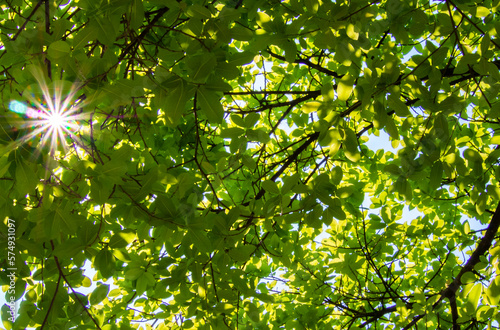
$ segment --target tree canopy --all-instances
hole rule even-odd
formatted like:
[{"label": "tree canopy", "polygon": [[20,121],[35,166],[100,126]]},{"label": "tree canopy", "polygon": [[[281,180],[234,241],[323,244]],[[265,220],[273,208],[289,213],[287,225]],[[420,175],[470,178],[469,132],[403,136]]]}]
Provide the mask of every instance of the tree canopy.
[{"label": "tree canopy", "polygon": [[11,283],[6,269],[16,267],[15,296],[18,314],[14,323],[10,322],[8,305],[1,307],[5,329],[130,329],[143,328],[222,329],[385,329],[480,329],[499,326],[500,280],[498,229],[500,222],[500,147],[500,57],[500,0],[401,1],[397,0],[271,0],[5,0],[0,6],[0,90],[2,101],[0,132],[0,241],[7,247],[7,229],[15,222],[15,265],[8,264],[7,251],[0,259],[3,290]]}]

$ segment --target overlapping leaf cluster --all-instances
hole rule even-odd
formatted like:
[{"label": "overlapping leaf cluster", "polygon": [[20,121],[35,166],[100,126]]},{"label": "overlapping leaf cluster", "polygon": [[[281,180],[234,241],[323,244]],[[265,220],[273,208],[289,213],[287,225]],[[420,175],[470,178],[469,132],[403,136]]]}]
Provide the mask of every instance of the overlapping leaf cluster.
[{"label": "overlapping leaf cluster", "polygon": [[[500,200],[498,157],[500,104],[497,98],[500,81],[499,1],[365,1],[294,0],[280,1],[127,0],[31,1],[9,0],[0,6],[0,87],[2,100],[0,178],[0,216],[4,233],[8,218],[16,220],[19,315],[14,326],[7,321],[7,308],[2,308],[4,327],[27,328],[129,329],[145,323],[149,328],[267,328],[481,328],[498,326],[500,294],[498,231],[500,214],[495,211]],[[37,69],[43,71],[47,84],[62,80],[75,84],[85,120],[77,141],[68,139],[69,147],[54,153],[37,146],[38,139],[19,145],[18,141],[28,132],[8,110],[8,103],[32,93]],[[373,142],[377,136],[388,141],[385,146]],[[9,283],[3,271],[2,284]]]}]

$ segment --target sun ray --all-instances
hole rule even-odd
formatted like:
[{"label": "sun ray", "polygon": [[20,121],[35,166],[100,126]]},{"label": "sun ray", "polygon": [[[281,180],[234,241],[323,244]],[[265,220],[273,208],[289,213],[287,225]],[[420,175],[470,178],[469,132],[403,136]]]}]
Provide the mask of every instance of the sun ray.
[{"label": "sun ray", "polygon": [[61,146],[64,154],[67,150],[68,146],[68,140],[70,140],[80,147],[86,150],[77,135],[81,130],[82,124],[89,116],[83,112],[84,103],[76,98],[76,93],[78,89],[78,84],[65,81],[54,81],[49,85],[40,69],[33,69],[32,72],[37,82],[36,85],[29,86],[23,94],[27,103],[17,100],[12,100],[9,105],[9,109],[25,118],[24,123],[20,124],[20,128],[31,128],[29,133],[14,142],[11,146],[13,149],[40,136],[39,149],[40,153],[42,149],[47,148],[50,155],[54,156]]}]

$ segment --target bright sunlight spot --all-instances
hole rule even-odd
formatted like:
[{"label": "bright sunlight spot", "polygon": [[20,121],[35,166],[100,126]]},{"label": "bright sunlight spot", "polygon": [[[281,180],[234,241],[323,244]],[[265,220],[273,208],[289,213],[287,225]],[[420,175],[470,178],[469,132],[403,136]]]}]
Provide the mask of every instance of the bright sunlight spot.
[{"label": "bright sunlight spot", "polygon": [[75,134],[80,128],[79,120],[84,119],[84,115],[82,109],[83,105],[75,101],[76,85],[63,81],[56,81],[48,85],[42,73],[38,70],[34,69],[32,72],[38,83],[37,86],[29,86],[23,95],[27,100],[29,104],[16,100],[11,101],[8,109],[26,118],[26,122],[21,127],[32,127],[33,129],[15,144],[20,145],[41,135],[41,146],[48,146],[52,156],[60,145],[66,150],[66,146],[67,139],[77,142],[78,138]]}]

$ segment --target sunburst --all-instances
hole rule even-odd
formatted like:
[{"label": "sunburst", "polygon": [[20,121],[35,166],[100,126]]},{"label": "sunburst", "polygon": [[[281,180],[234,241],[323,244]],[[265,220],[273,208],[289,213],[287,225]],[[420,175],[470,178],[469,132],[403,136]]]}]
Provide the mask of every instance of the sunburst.
[{"label": "sunburst", "polygon": [[83,112],[83,102],[76,97],[77,84],[71,84],[68,89],[68,82],[64,81],[53,81],[49,87],[41,72],[32,72],[38,83],[35,87],[28,88],[23,95],[27,102],[23,102],[16,100],[11,101],[9,105],[9,109],[27,118],[21,127],[32,127],[32,131],[14,143],[18,146],[27,142],[35,139],[40,136],[40,143],[42,148],[46,146],[49,148],[50,155],[54,156],[60,145],[66,152],[69,140],[81,146],[78,138],[76,134],[81,130],[81,121],[87,117]]}]

